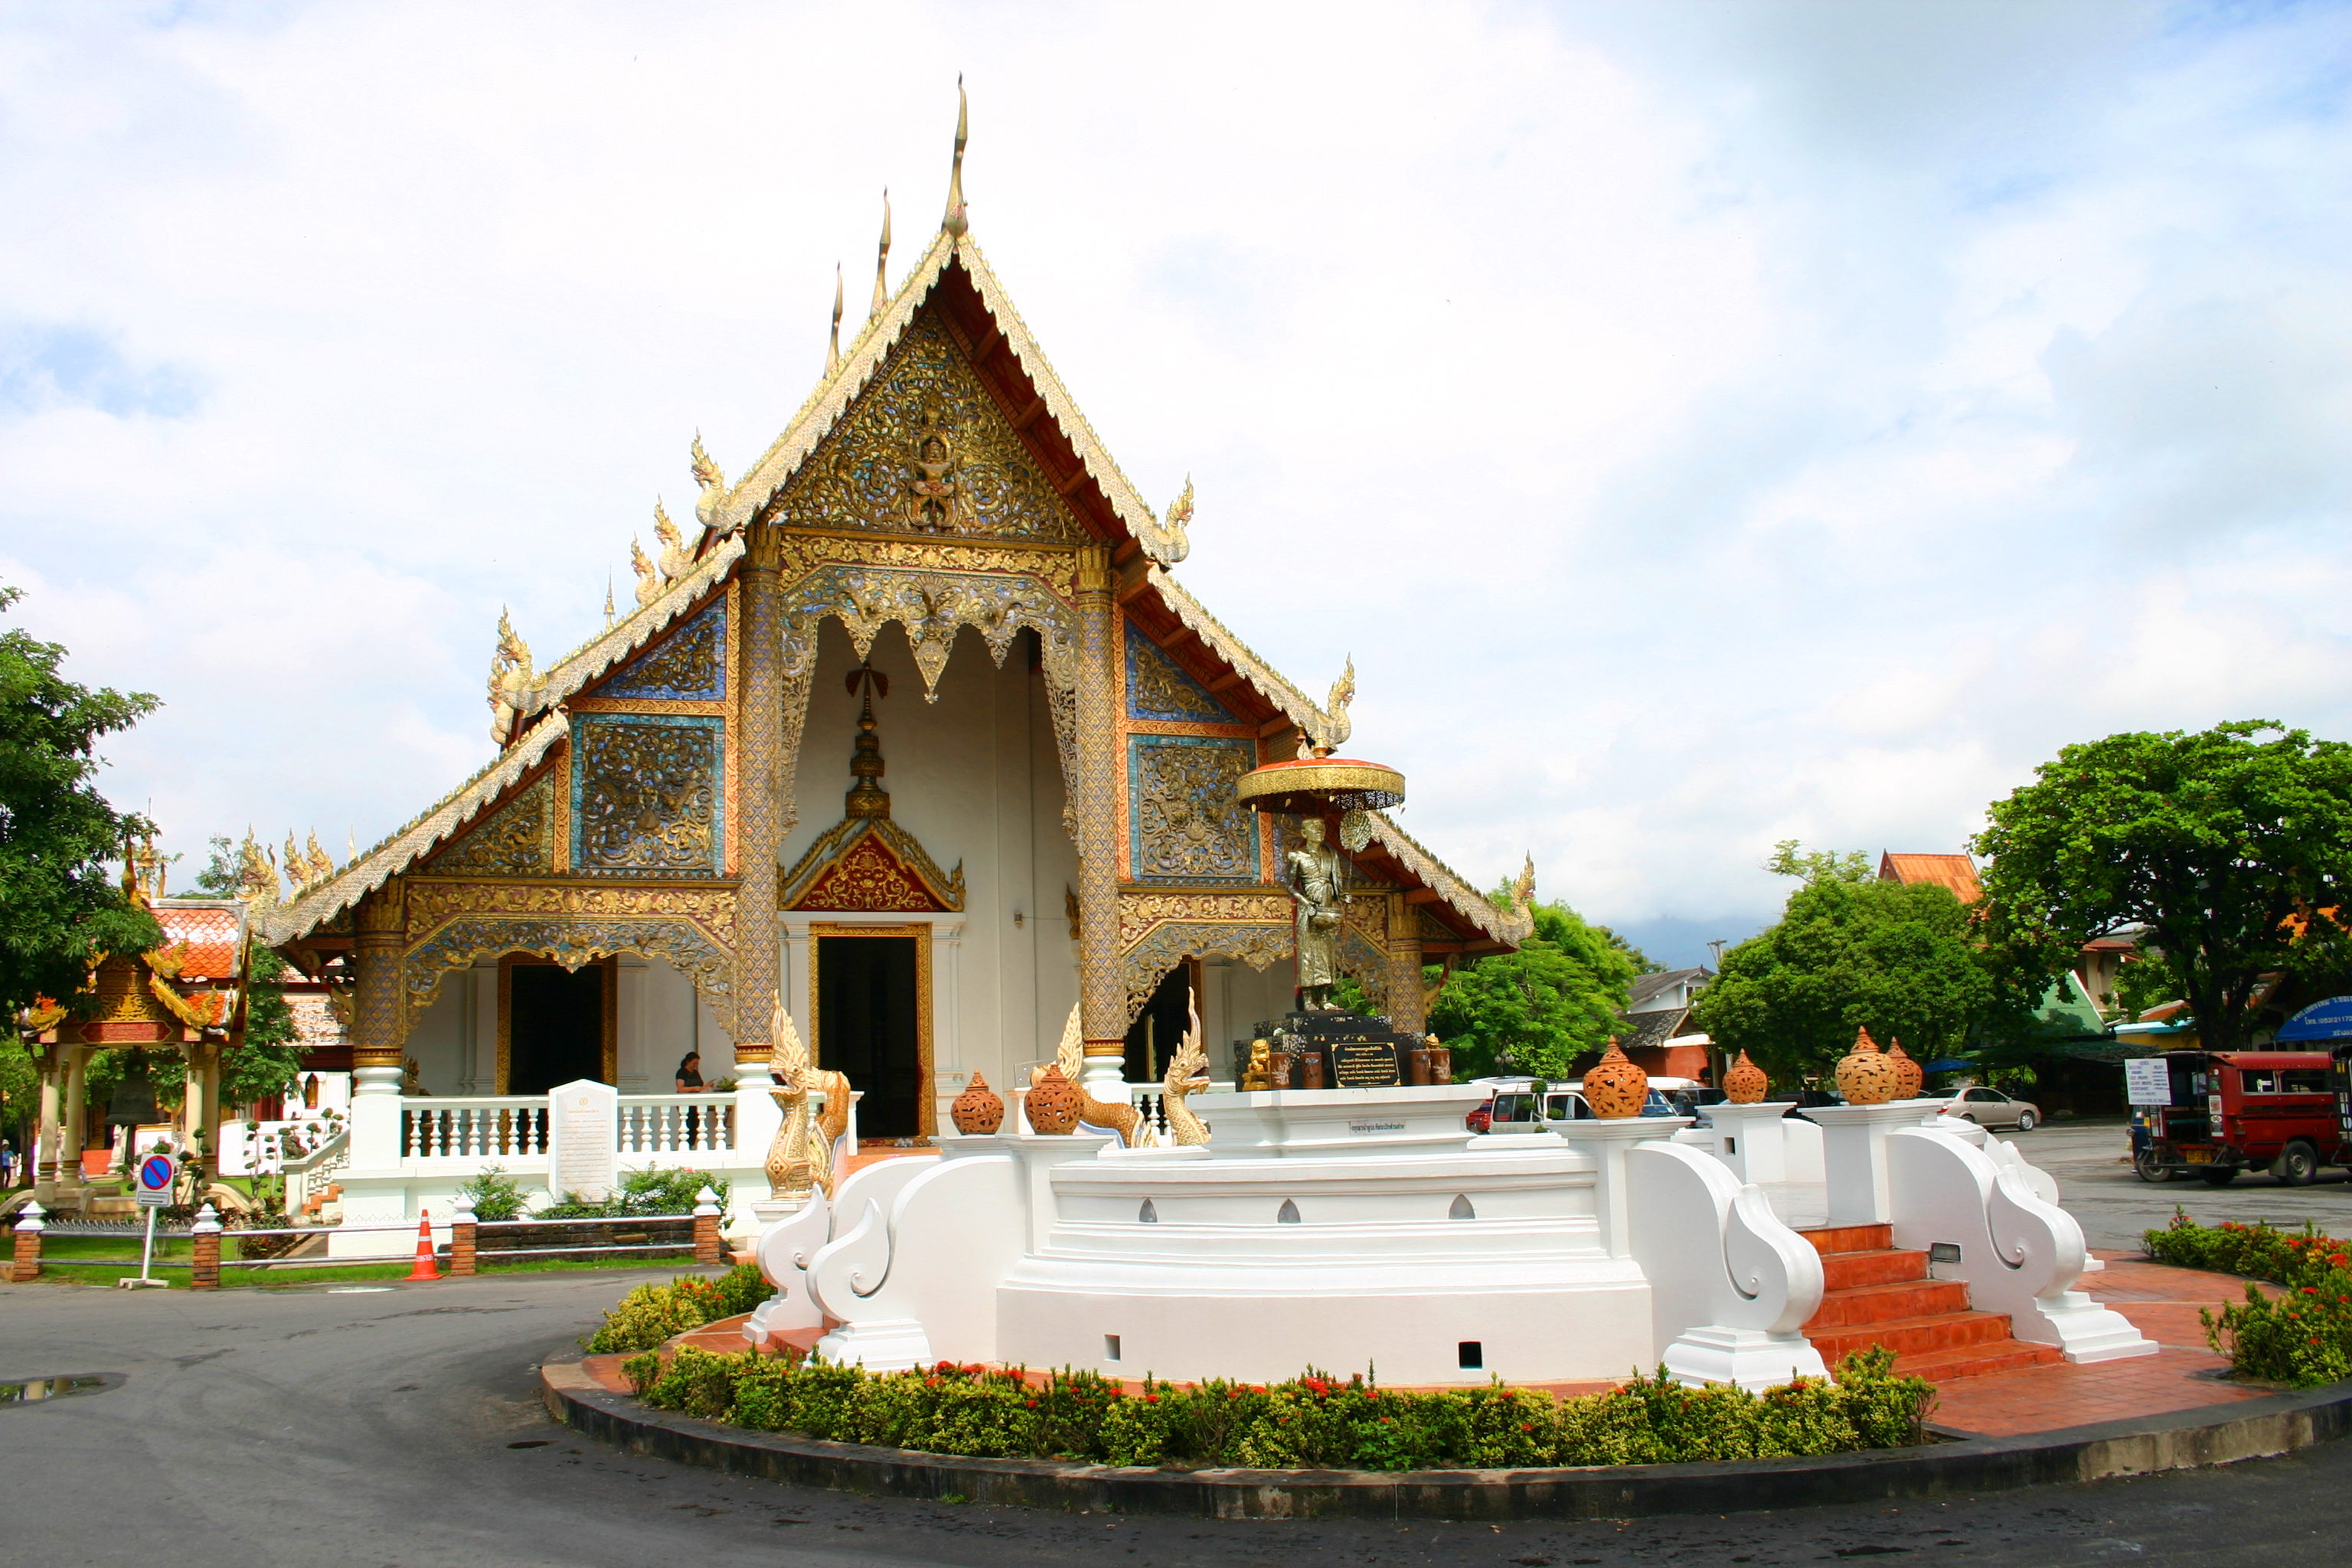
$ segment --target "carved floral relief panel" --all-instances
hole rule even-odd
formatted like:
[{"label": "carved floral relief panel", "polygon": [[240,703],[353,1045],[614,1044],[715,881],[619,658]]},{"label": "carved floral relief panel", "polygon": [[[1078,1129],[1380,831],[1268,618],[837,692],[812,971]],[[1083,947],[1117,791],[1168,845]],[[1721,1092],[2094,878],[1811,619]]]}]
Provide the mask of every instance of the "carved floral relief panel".
[{"label": "carved floral relief panel", "polygon": [[1260,872],[1255,816],[1234,798],[1237,779],[1254,765],[1254,745],[1246,739],[1150,734],[1130,736],[1129,764],[1130,858],[1134,880],[1200,883],[1255,883]]},{"label": "carved floral relief panel", "polygon": [[625,665],[597,693],[600,697],[688,700],[724,700],[728,610],[723,595],[665,638]]},{"label": "carved floral relief panel", "polygon": [[788,488],[776,520],[787,527],[870,530],[947,536],[1013,538],[1052,543],[1078,543],[1083,532],[937,318],[926,311],[918,314],[873,381],[814,451]]},{"label": "carved floral relief panel", "polygon": [[501,876],[541,875],[554,870],[554,784],[551,772],[535,781],[434,858],[432,870]]},{"label": "carved floral relief panel", "polygon": [[649,876],[718,875],[724,869],[721,817],[723,721],[714,717],[670,715],[583,715],[572,718],[576,758],[572,783],[572,866],[581,873]]},{"label": "carved floral relief panel", "polygon": [[1126,629],[1126,679],[1129,717],[1150,721],[1232,723],[1237,721],[1205,689],[1130,622]]}]

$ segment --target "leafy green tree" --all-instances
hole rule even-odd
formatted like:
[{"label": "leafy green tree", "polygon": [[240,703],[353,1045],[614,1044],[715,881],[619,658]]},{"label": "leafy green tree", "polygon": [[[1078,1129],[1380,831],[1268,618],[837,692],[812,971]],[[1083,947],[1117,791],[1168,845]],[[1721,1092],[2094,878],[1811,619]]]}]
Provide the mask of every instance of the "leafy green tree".
[{"label": "leafy green tree", "polygon": [[1769,868],[1801,879],[1778,923],[1725,953],[1718,977],[1694,1001],[1693,1018],[1726,1051],[1745,1050],[1784,1084],[1822,1074],[1850,1048],[1859,1029],[1867,1027],[1882,1045],[1895,1037],[1920,1061],[1948,1054],[2004,1015],[2004,996],[1976,939],[1971,912],[1945,887],[1882,881],[1860,872],[1861,855],[1801,854],[1793,841],[1780,845]]},{"label": "leafy green tree", "polygon": [[[161,705],[153,695],[89,689],[59,677],[65,649],[13,628],[0,636],[0,1009],[12,1016],[41,995],[62,1000],[83,989],[89,965],[106,952],[144,952],[161,939],[154,921],[131,906],[109,872],[106,861],[122,853],[128,837],[149,829],[142,818],[117,813],[96,787],[99,739],[126,730]],[[0,584],[0,612],[15,605],[22,591]]]},{"label": "leafy green tree", "polygon": [[2241,721],[2201,732],[2126,732],[2065,748],[2028,784],[1989,808],[1990,825],[1973,846],[1993,862],[1986,879],[1990,938],[2006,967],[2022,980],[2065,966],[2087,940],[2144,927],[2132,991],[2145,996],[2160,975],[2173,996],[2186,1000],[2208,1049],[2242,1048],[2261,1021],[2254,1005],[2263,975],[2279,971],[2313,975],[2344,972],[2352,942],[2339,919],[2352,919],[2352,747],[2264,721]]},{"label": "leafy green tree", "polygon": [[1550,1079],[1569,1078],[1577,1057],[1601,1048],[1612,1035],[1622,1033],[1632,979],[1656,967],[1611,929],[1584,921],[1564,902],[1534,905],[1535,931],[1517,952],[1477,958],[1451,976],[1431,1013],[1430,1028],[1453,1047],[1456,1078],[1472,1078],[1497,1071],[1519,1071]]}]

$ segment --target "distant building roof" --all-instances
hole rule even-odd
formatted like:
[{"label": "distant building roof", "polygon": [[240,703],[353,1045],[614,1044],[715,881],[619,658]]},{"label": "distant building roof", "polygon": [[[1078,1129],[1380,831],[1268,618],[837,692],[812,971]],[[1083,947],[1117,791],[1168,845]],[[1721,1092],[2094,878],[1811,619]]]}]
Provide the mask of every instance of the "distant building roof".
[{"label": "distant building roof", "polygon": [[1702,967],[1662,971],[1637,976],[1631,982],[1628,1013],[1636,1014],[1688,1008],[1691,997],[1713,978],[1713,972]]},{"label": "distant building roof", "polygon": [[1907,885],[1921,884],[1939,885],[1950,889],[1962,903],[1972,903],[1982,896],[1982,888],[1972,860],[1967,854],[1926,854],[1885,852],[1882,857],[1878,878]]},{"label": "distant building roof", "polygon": [[186,950],[176,976],[184,983],[234,981],[239,973],[246,932],[246,906],[239,900],[155,900],[150,910],[163,931],[163,946],[167,949],[184,943]]}]

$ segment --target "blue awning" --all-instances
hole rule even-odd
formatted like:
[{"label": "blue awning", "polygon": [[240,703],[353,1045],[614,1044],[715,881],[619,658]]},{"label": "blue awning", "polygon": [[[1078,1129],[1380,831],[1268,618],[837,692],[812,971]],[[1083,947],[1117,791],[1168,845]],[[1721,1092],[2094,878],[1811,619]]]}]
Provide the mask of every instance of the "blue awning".
[{"label": "blue awning", "polygon": [[1923,1072],[1933,1073],[1964,1070],[1974,1068],[1977,1064],[1969,1058],[1940,1058],[1923,1064]]},{"label": "blue awning", "polygon": [[2274,1038],[2279,1045],[2352,1039],[2352,995],[2329,998],[2306,1007],[2299,1012],[2279,1029]]}]

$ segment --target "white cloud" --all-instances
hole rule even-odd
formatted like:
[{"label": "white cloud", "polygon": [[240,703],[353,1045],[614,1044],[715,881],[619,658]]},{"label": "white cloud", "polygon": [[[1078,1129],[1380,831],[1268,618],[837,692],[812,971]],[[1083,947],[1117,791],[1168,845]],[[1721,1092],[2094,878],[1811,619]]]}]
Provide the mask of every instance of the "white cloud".
[{"label": "white cloud", "polygon": [[1865,849],[1954,847],[1983,807],[2067,740],[2254,713],[2346,731],[2347,233],[2346,11],[1968,4],[1134,7],[418,5],[0,9],[0,573],[32,588],[19,618],[73,647],[79,678],[159,690],[170,708],[111,748],[117,795],[154,807],[182,847],[246,824],[375,837],[436,797],[486,754],[479,683],[501,603],[544,658],[585,637],[657,492],[683,510],[689,433],[740,471],[797,407],[820,362],[835,261],[864,299],[881,186],[895,192],[900,273],[936,224],[955,72],[972,82],[974,227],[1067,382],[1147,496],[1201,487],[1189,583],[1311,690],[1357,654],[1361,743],[1412,773],[1416,830],[1481,881],[1537,853],[1548,889],[1679,944],[1753,928],[1781,891],[1756,865],[1779,837]]}]

